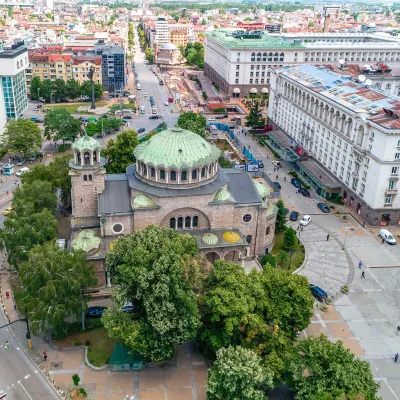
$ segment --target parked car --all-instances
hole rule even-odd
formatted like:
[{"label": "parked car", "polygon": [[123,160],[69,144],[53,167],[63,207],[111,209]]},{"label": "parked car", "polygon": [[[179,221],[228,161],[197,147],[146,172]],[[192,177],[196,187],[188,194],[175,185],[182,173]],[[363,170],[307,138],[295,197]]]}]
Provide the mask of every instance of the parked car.
[{"label": "parked car", "polygon": [[165,106],[169,106],[169,102],[167,101],[165,102],[164,103]]},{"label": "parked car", "polygon": [[216,116],[215,119],[219,120],[224,118],[224,116],[218,115],[220,116]]},{"label": "parked car", "polygon": [[92,306],[94,307],[89,307],[85,316],[87,317],[85,318],[101,318],[101,317],[106,309],[107,309],[107,307],[99,306]]},{"label": "parked car", "polygon": [[324,203],[317,203],[317,207],[323,212],[325,213],[329,213],[330,211],[330,210],[329,206]]},{"label": "parked car", "polygon": [[281,167],[281,163],[278,161],[272,161],[272,164],[276,167]]},{"label": "parked car", "polygon": [[300,221],[300,225],[305,226],[307,226],[311,221],[311,216],[307,215],[305,215],[305,217],[304,215]]},{"label": "parked car", "polygon": [[281,190],[281,186],[279,182],[272,182],[274,186],[275,189],[280,190]]},{"label": "parked car", "polygon": [[291,184],[297,188],[301,188],[301,184],[300,181],[296,178],[292,178],[291,180]]},{"label": "parked car", "polygon": [[396,244],[396,240],[395,239],[391,233],[391,232],[386,229],[381,229],[379,232],[378,236],[386,242],[391,245],[395,245]]},{"label": "parked car", "polygon": [[132,313],[134,312],[134,308],[132,303],[130,302],[126,302],[122,307],[122,311],[125,313]]},{"label": "parked car", "polygon": [[173,103],[173,101],[174,101],[172,97],[168,97],[168,101],[169,103]]},{"label": "parked car", "polygon": [[35,154],[31,155],[28,159],[29,161],[33,161],[36,160],[37,156],[38,155]]},{"label": "parked car", "polygon": [[310,192],[306,189],[303,187],[299,189],[299,194],[300,192],[303,196],[307,197],[310,197]]},{"label": "parked car", "polygon": [[292,221],[297,221],[299,214],[298,212],[294,211],[293,210],[290,214],[289,219]]},{"label": "parked car", "polygon": [[7,216],[8,215],[13,211],[13,207],[11,206],[9,207],[8,207],[3,211],[3,215]]},{"label": "parked car", "polygon": [[149,117],[150,120],[154,120],[159,118],[159,116],[157,115],[153,115]]},{"label": "parked car", "polygon": [[146,129],[144,128],[139,128],[138,131],[138,133],[142,133],[145,132]]},{"label": "parked car", "polygon": [[17,162],[17,166],[22,166],[25,162],[25,160],[23,159],[18,159]]},{"label": "parked car", "polygon": [[146,97],[148,96],[147,92],[144,92],[143,96],[144,94],[144,97]]},{"label": "parked car", "polygon": [[129,115],[125,116],[124,115],[124,119],[133,119],[133,117]]},{"label": "parked car", "polygon": [[18,171],[16,172],[16,176],[18,176],[18,177],[29,171],[29,168],[25,167],[22,168]]},{"label": "parked car", "polygon": [[214,121],[217,119],[214,117],[210,117],[209,119],[208,117],[208,121]]},{"label": "parked car", "polygon": [[257,160],[257,161],[259,168],[264,168],[264,165],[262,160]]},{"label": "parked car", "polygon": [[311,284],[309,286],[311,293],[317,300],[322,301],[326,300],[328,297],[327,293],[319,287],[315,285]]}]

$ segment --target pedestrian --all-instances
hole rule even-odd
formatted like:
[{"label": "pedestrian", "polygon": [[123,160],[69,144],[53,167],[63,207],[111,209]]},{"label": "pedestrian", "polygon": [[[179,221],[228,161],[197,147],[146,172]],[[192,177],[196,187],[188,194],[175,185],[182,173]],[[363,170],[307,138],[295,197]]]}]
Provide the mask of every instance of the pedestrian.
[{"label": "pedestrian", "polygon": [[276,172],[276,168],[274,168],[274,172]]},{"label": "pedestrian", "polygon": [[267,159],[269,159],[269,155],[267,155]]},{"label": "pedestrian", "polygon": [[47,354],[45,350],[43,353],[44,362],[45,361],[46,363],[47,358]]},{"label": "pedestrian", "polygon": [[361,269],[363,265],[361,259],[358,265],[359,267],[359,269]]},{"label": "pedestrian", "polygon": [[277,174],[276,176],[276,180],[278,180],[279,176]]},{"label": "pedestrian", "polygon": [[245,130],[244,134],[245,132],[245,136],[247,136],[247,132]]},{"label": "pedestrian", "polygon": [[396,363],[399,357],[399,355],[397,352],[394,358],[394,362]]},{"label": "pedestrian", "polygon": [[361,278],[365,278],[365,271],[362,271]]},{"label": "pedestrian", "polygon": [[384,244],[385,242],[385,241],[382,237],[382,242],[380,243]]},{"label": "pedestrian", "polygon": [[284,182],[286,182],[286,175],[284,178]]},{"label": "pedestrian", "polygon": [[249,144],[248,148],[250,149],[251,146]]},{"label": "pedestrian", "polygon": [[326,240],[329,241],[330,236],[328,232]]},{"label": "pedestrian", "polygon": [[11,348],[8,339],[5,344],[6,351],[7,350],[11,350]]}]

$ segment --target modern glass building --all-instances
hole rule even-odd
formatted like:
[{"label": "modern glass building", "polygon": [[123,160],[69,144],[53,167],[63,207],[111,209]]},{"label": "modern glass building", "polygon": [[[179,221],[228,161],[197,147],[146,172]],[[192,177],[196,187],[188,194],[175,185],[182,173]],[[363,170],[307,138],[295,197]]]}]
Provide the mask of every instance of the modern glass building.
[{"label": "modern glass building", "polygon": [[26,109],[28,105],[24,70],[22,70],[14,76],[2,76],[2,85],[4,100],[6,116],[8,118],[17,118]]}]

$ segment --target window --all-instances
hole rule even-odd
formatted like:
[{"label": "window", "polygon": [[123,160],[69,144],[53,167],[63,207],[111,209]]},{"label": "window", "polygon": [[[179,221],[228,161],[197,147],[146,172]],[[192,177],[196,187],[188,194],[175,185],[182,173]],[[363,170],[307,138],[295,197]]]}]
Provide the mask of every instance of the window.
[{"label": "window", "polygon": [[187,171],[182,171],[181,174],[181,181],[187,181]]},{"label": "window", "polygon": [[198,176],[198,172],[197,170],[193,170],[192,173],[192,180],[197,180]]},{"label": "window", "polygon": [[386,85],[386,90],[390,90],[391,88],[391,84],[389,83],[387,84]]},{"label": "window", "polygon": [[392,169],[391,173],[393,174],[397,174],[398,172],[399,167],[392,167]]},{"label": "window", "polygon": [[178,220],[177,227],[178,229],[182,229],[183,227],[183,217],[179,217]]},{"label": "window", "polygon": [[175,229],[176,223],[176,217],[175,219],[174,217],[170,219],[170,228]]},{"label": "window", "polygon": [[249,214],[245,214],[243,217],[243,222],[248,223],[252,220],[252,216]]},{"label": "window", "polygon": [[87,176],[89,177],[89,181],[92,181],[92,175]]},{"label": "window", "polygon": [[87,181],[87,175],[84,175],[84,181]]},{"label": "window", "polygon": [[170,174],[170,180],[172,181],[176,181],[177,177],[177,175],[176,171],[171,171]]},{"label": "window", "polygon": [[400,139],[397,144],[397,147],[400,147]]},{"label": "window", "polygon": [[239,79],[235,79],[235,83],[238,84],[239,83]]},{"label": "window", "polygon": [[252,236],[251,235],[247,235],[246,238],[246,242],[250,244],[252,240]]},{"label": "window", "polygon": [[269,235],[270,233],[270,227],[269,225],[266,229],[266,235]]},{"label": "window", "polygon": [[365,184],[361,184],[361,186],[360,193],[363,194],[364,194],[365,190]]},{"label": "window", "polygon": [[400,159],[400,153],[396,153],[395,155],[395,159]]},{"label": "window", "polygon": [[166,175],[165,170],[160,170],[160,180],[165,180]]},{"label": "window", "polygon": [[112,227],[112,231],[115,233],[121,233],[123,230],[124,229],[122,224],[118,223],[115,223]]},{"label": "window", "polygon": [[201,171],[201,176],[202,178],[206,176],[206,167],[203,167]]},{"label": "window", "polygon": [[391,190],[395,189],[395,180],[390,180],[389,183],[388,189]]},{"label": "window", "polygon": [[193,228],[197,228],[198,226],[198,216],[194,216],[192,222]]},{"label": "window", "polygon": [[190,228],[191,226],[191,218],[192,217],[188,216],[185,218],[185,228]]},{"label": "window", "polygon": [[236,70],[239,70],[240,69],[240,65],[236,65]]},{"label": "window", "polygon": [[386,195],[385,202],[385,204],[391,204],[392,202],[392,196],[393,195],[390,194]]},{"label": "window", "polygon": [[151,171],[151,177],[153,177],[154,179],[155,175],[155,170],[152,166]]}]

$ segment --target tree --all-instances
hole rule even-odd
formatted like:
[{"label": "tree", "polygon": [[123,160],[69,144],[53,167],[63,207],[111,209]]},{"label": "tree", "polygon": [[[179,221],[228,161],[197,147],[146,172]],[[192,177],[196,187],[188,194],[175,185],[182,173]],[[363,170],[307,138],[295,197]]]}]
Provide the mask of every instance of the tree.
[{"label": "tree", "polygon": [[73,79],[71,79],[66,82],[66,88],[65,86],[66,93],[66,97],[67,97],[71,99],[75,99],[79,97],[80,95],[80,87],[79,82]]},{"label": "tree", "polygon": [[94,96],[96,100],[99,100],[101,97],[103,93],[104,88],[103,87],[101,84],[95,83],[94,86]]},{"label": "tree", "polygon": [[36,76],[32,78],[30,87],[30,91],[31,99],[34,100],[38,100],[39,97],[37,96],[40,96],[41,81],[40,77]]},{"label": "tree", "polygon": [[66,85],[63,79],[56,79],[53,84],[54,98],[57,99],[65,99],[66,97]]},{"label": "tree", "polygon": [[[87,96],[91,98],[92,96],[91,82],[90,81],[86,81],[81,85],[80,90],[80,92],[82,96]],[[97,100],[102,96],[103,90],[103,86],[100,84],[94,84],[94,94],[95,100]]]},{"label": "tree", "polygon": [[107,161],[106,165],[106,169],[108,173],[122,173],[126,171],[126,168],[135,162],[134,151],[135,148],[139,143],[137,132],[133,130],[125,130],[120,133],[116,138],[116,140],[110,139],[107,144],[107,148],[103,151]]},{"label": "tree", "polygon": [[93,266],[87,264],[86,255],[83,251],[71,252],[66,249],[61,249],[52,241],[41,245],[36,246],[30,251],[28,261],[21,264],[18,274],[22,301],[27,308],[31,330],[33,334],[52,328],[55,336],[61,336],[66,330],[65,320],[72,317],[79,318],[87,309],[87,303],[91,296],[85,295],[85,290],[97,284]]},{"label": "tree", "polygon": [[44,98],[45,102],[50,102],[52,98],[54,87],[53,81],[49,80],[50,79],[45,79],[42,83],[40,87],[40,97]]},{"label": "tree", "polygon": [[293,356],[291,360],[289,369],[290,377],[290,384],[297,393],[297,397],[306,400],[313,400],[319,397],[315,396],[325,393],[331,393],[338,390],[348,394],[363,394],[366,400],[375,400],[379,385],[374,380],[371,372],[369,362],[361,360],[344,347],[341,341],[334,343],[329,340],[325,335],[311,336],[305,339],[300,340],[293,350]]},{"label": "tree", "polygon": [[188,235],[182,235],[171,229],[149,226],[145,229],[123,237],[113,243],[113,247],[107,255],[106,267],[113,277],[120,304],[126,301],[132,301],[134,313],[122,317],[119,309],[107,311],[103,317],[104,324],[111,336],[120,338],[129,349],[142,355],[148,360],[157,361],[163,361],[169,359],[173,353],[173,346],[195,338],[200,323],[195,295],[184,275],[185,265],[188,259],[197,255],[198,248],[196,240]]},{"label": "tree", "polygon": [[283,243],[284,247],[287,249],[291,249],[295,248],[297,243],[296,232],[293,228],[289,227],[287,227],[284,232]]},{"label": "tree", "polygon": [[232,167],[232,162],[225,158],[224,153],[222,150],[221,153],[218,159],[218,164],[223,168],[228,168]]},{"label": "tree", "polygon": [[245,126],[255,128],[259,128],[264,126],[264,120],[262,117],[260,107],[260,102],[256,100],[252,102],[248,116],[245,117],[246,121]]},{"label": "tree", "polygon": [[177,124],[180,128],[189,130],[190,131],[196,133],[204,138],[206,136],[205,132],[207,120],[204,116],[200,115],[190,111],[191,112],[185,112],[180,115],[177,121]]},{"label": "tree", "polygon": [[153,64],[154,62],[155,57],[151,48],[147,48],[145,51],[145,56],[147,60],[150,63],[148,64]]},{"label": "tree", "polygon": [[277,256],[277,260],[278,262],[281,267],[285,264],[289,257],[287,252],[280,250]]},{"label": "tree", "polygon": [[44,122],[45,128],[44,132],[46,136],[49,140],[52,139],[55,141],[59,140],[63,140],[63,144],[66,140],[71,141],[75,140],[77,136],[81,131],[81,125],[80,121],[72,116],[70,112],[63,108],[54,108],[47,112]]},{"label": "tree", "polygon": [[7,125],[4,137],[5,144],[12,152],[19,153],[24,158],[29,157],[41,148],[42,142],[41,130],[36,123],[30,120],[19,119],[17,120],[13,120]]},{"label": "tree", "polygon": [[261,400],[266,398],[263,390],[260,386],[272,387],[272,374],[268,369],[263,367],[261,362],[261,358],[251,351],[240,347],[230,347],[220,349],[217,353],[217,359],[213,366],[208,370],[207,395],[207,400],[235,400],[239,399],[244,400]]},{"label": "tree", "polygon": [[194,43],[188,43],[185,50],[185,56],[189,65],[193,65],[199,67],[197,68],[203,69],[204,65],[204,45],[201,43],[198,42]]},{"label": "tree", "polygon": [[278,202],[276,204],[277,208],[278,208],[276,220],[276,233],[278,233],[284,231],[286,226],[286,211],[284,206],[284,202],[282,200],[278,200]]}]

